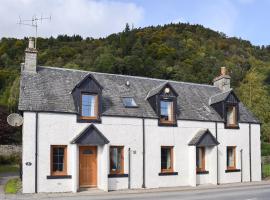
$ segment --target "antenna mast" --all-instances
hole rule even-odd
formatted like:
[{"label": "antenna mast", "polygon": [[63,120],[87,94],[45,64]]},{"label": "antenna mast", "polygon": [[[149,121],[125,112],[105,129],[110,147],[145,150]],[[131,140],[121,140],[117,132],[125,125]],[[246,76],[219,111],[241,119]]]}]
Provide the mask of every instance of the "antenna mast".
[{"label": "antenna mast", "polygon": [[42,23],[43,20],[50,20],[51,22],[51,16],[47,17],[43,17],[41,14],[41,17],[38,18],[35,14],[32,18],[33,19],[28,19],[22,20],[20,16],[19,17],[19,23],[17,24],[21,25],[30,26],[35,28],[35,46],[34,46],[36,50],[37,44],[37,37],[38,25],[39,27],[38,22]]}]

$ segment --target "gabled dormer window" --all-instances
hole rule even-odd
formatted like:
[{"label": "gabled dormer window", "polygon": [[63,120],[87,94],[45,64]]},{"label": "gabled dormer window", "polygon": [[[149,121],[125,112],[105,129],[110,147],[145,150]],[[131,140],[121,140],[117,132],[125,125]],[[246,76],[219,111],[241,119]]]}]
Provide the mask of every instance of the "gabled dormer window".
[{"label": "gabled dormer window", "polygon": [[230,129],[238,129],[239,127],[238,120],[239,122],[239,100],[233,91],[234,90],[227,90],[229,91],[222,92],[211,97],[210,98],[209,103],[217,112],[223,119],[224,121],[224,127]]},{"label": "gabled dormer window", "polygon": [[161,126],[177,126],[176,114],[177,106],[177,100],[178,94],[171,84],[168,82],[164,82],[158,86],[149,91],[149,92],[146,98],[155,112],[158,118],[158,125]]},{"label": "gabled dormer window", "polygon": [[82,93],[81,96],[81,118],[84,119],[97,119],[98,113],[98,96],[99,95],[95,94]]},{"label": "gabled dormer window", "polygon": [[88,74],[73,88],[72,93],[71,91],[73,97],[74,103],[77,113],[77,122],[82,123],[101,123],[102,105],[102,90],[103,88],[99,83],[94,77],[93,75],[89,74]]},{"label": "gabled dormer window", "polygon": [[173,124],[175,121],[174,104],[173,100],[169,99],[161,99],[160,102],[160,123],[162,123]]}]

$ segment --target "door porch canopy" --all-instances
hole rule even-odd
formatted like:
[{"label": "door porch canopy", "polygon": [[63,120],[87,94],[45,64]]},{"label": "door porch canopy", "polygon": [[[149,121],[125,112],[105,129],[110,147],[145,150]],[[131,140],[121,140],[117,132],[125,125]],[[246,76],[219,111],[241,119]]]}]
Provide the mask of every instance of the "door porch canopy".
[{"label": "door porch canopy", "polygon": [[88,145],[104,145],[109,143],[109,141],[96,127],[92,124],[91,124],[75,137],[71,142],[71,144]]},{"label": "door porch canopy", "polygon": [[219,143],[209,130],[210,129],[200,129],[191,140],[188,144],[189,146],[204,147],[210,147],[219,145]]}]

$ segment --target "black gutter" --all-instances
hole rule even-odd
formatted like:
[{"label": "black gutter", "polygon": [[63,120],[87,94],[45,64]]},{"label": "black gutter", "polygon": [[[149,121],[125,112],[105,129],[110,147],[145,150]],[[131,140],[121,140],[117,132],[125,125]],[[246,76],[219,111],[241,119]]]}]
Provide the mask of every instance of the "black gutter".
[{"label": "black gutter", "polygon": [[250,183],[252,180],[252,172],[251,157],[251,124],[249,124],[249,163],[250,167],[249,165],[250,169]]},{"label": "black gutter", "polygon": [[38,189],[37,186],[37,168],[38,170],[37,166],[38,162],[37,163],[38,155],[38,112],[36,112],[36,116],[35,129],[35,192],[36,194]]},{"label": "black gutter", "polygon": [[[62,114],[60,113],[67,114],[74,114],[78,115],[79,114],[78,112],[60,111],[50,111],[36,110],[32,110],[22,109],[18,111],[22,112],[26,111],[28,112],[32,112],[49,113],[57,113]],[[176,120],[188,121],[205,122],[219,122],[224,123],[224,121],[222,120],[208,120],[190,119],[185,118],[181,119],[179,118]],[[132,116],[122,115],[106,114],[102,114],[101,117],[103,116],[110,117],[115,117],[136,118],[141,118],[143,117],[141,116]],[[260,122],[254,122],[248,121],[242,122],[244,121],[239,121],[239,124],[263,124]],[[157,117],[144,117],[142,118],[150,119],[160,119]]]},{"label": "black gutter", "polygon": [[[218,144],[217,146],[217,185],[219,185],[219,163],[218,148]],[[217,126],[217,122],[215,122],[215,129],[216,139],[218,142],[218,133]]]},{"label": "black gutter", "polygon": [[142,118],[142,122],[143,136],[143,179],[142,188],[145,188],[145,120],[146,119]]}]

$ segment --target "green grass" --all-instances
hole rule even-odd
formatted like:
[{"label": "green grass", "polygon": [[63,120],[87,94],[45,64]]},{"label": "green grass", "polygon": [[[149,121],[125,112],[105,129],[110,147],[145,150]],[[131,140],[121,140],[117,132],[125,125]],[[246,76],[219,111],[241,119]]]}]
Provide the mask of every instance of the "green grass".
[{"label": "green grass", "polygon": [[4,187],[4,190],[6,194],[16,194],[21,187],[21,182],[19,178],[14,178],[16,179],[10,179],[6,184]]},{"label": "green grass", "polygon": [[262,169],[263,171],[263,177],[269,177],[270,175],[270,164],[264,164],[262,168],[264,169]]},{"label": "green grass", "polygon": [[0,168],[0,173],[13,172],[19,172],[19,166],[17,165],[12,164],[14,165],[2,165],[1,163]]}]

